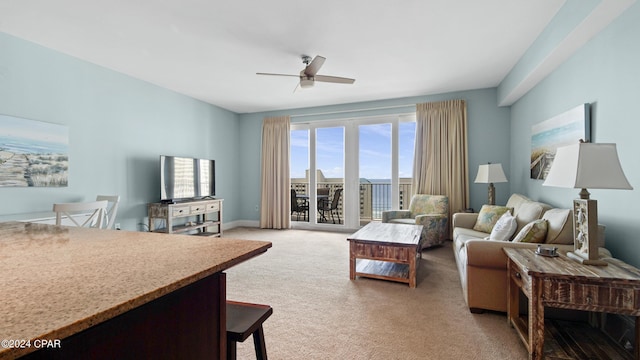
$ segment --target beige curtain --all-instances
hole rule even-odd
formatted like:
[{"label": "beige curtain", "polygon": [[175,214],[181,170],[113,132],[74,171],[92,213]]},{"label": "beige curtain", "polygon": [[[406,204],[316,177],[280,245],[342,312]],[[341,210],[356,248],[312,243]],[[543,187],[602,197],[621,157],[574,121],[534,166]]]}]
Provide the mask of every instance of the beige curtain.
[{"label": "beige curtain", "polygon": [[285,229],[290,227],[290,172],[289,168],[290,136],[290,116],[285,116],[264,119],[262,133],[262,159],[261,182],[261,199],[260,228]]},{"label": "beige curtain", "polygon": [[469,200],[468,165],[467,130],[467,121],[466,102],[462,100],[451,100],[439,102],[416,104],[417,114],[415,153],[412,187],[414,193],[441,195],[449,196],[450,212],[450,220],[453,213],[468,208]]}]

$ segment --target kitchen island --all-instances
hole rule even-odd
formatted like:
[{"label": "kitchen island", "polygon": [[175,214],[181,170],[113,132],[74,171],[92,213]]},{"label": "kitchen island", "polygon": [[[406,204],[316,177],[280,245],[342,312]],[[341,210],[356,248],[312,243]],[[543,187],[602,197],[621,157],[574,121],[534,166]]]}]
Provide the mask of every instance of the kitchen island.
[{"label": "kitchen island", "polygon": [[25,358],[106,358],[202,358],[221,359],[226,357],[226,331],[225,327],[226,281],[224,270],[264,252],[272,245],[268,242],[220,238],[213,239],[183,235],[77,228],[18,222],[0,223],[0,332],[0,359]]}]

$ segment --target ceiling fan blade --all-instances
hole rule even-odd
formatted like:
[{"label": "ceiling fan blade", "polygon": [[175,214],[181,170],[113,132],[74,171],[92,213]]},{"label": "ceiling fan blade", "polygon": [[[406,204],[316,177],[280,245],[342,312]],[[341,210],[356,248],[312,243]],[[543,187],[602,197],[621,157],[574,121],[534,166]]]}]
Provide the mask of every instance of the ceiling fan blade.
[{"label": "ceiling fan blade", "polygon": [[326,58],[323,57],[318,55],[312,61],[306,68],[304,71],[305,74],[309,76],[315,76],[324,63],[326,59]]},{"label": "ceiling fan blade", "polygon": [[299,75],[284,74],[272,73],[261,73],[259,72],[255,74],[259,75],[276,76],[280,76],[295,77],[299,78]]},{"label": "ceiling fan blade", "polygon": [[315,81],[328,82],[334,83],[353,84],[355,81],[355,79],[341,77],[329,76],[321,75],[317,75],[314,77]]}]

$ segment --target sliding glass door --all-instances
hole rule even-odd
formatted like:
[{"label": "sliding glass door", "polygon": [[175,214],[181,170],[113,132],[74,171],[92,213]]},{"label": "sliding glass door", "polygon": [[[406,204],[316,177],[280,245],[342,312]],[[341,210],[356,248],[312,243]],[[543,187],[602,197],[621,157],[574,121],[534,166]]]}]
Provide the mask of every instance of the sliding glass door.
[{"label": "sliding glass door", "polygon": [[328,224],[343,225],[345,218],[343,193],[345,189],[345,127],[325,127],[316,129],[316,176],[315,181],[316,197],[317,223]]},{"label": "sliding glass door", "polygon": [[292,221],[298,221],[309,222],[308,198],[309,180],[308,172],[309,166],[309,156],[310,152],[309,145],[309,132],[306,128],[299,130],[291,130],[290,134],[290,166],[291,188],[291,211]]},{"label": "sliding glass door", "polygon": [[305,223],[313,225],[344,225],[345,220],[344,207],[345,173],[344,161],[345,157],[345,126],[328,126],[300,127],[292,126],[291,135],[290,167],[292,195],[292,221]]},{"label": "sliding glass door", "polygon": [[410,198],[412,178],[413,158],[415,139],[415,121],[413,117],[404,118],[405,121],[396,121],[373,124],[365,124],[359,125],[359,171],[360,205],[360,220],[361,226],[371,221],[378,221],[382,219],[382,212],[394,209],[406,209]]},{"label": "sliding glass door", "polygon": [[394,207],[398,209],[408,209],[412,193],[412,186],[415,144],[416,126],[415,116],[401,118],[398,124],[398,155],[397,159],[398,165],[398,187],[394,194],[397,194],[398,204],[393,203]]},{"label": "sliding glass door", "polygon": [[291,123],[291,186],[296,192],[298,202],[306,207],[306,216],[291,214],[295,227],[336,228],[355,229],[371,221],[380,221],[382,211],[407,207],[410,192],[415,128],[415,114],[369,118],[365,118],[334,121],[323,121],[301,124]]},{"label": "sliding glass door", "polygon": [[371,124],[359,125],[358,129],[359,143],[359,176],[360,210],[360,220],[361,224],[377,219],[381,219],[382,210],[383,211],[392,209],[392,193],[391,189],[392,181],[392,123],[383,123],[381,124]]}]

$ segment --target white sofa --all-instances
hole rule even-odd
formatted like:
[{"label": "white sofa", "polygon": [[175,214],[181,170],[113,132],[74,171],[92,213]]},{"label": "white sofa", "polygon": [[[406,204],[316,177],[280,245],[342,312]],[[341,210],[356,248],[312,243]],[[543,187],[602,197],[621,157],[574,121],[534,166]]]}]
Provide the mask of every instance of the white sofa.
[{"label": "white sofa", "polygon": [[[473,230],[479,213],[455,213],[452,221],[453,231],[453,248],[461,282],[464,298],[471,312],[477,313],[487,310],[506,312],[507,308],[507,258],[502,248],[506,247],[535,249],[539,244],[518,242],[488,240],[489,233]],[[573,251],[573,225],[571,209],[553,209],[550,205],[532,200],[523,195],[513,194],[505,205],[513,210],[512,214],[516,217],[517,225],[514,236],[529,222],[542,218],[547,218],[548,228],[544,243],[558,248],[559,252]],[[604,227],[600,225],[600,256],[611,256],[610,252],[604,249]]]}]

